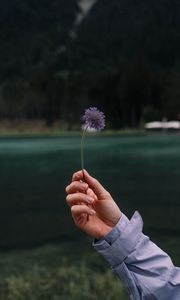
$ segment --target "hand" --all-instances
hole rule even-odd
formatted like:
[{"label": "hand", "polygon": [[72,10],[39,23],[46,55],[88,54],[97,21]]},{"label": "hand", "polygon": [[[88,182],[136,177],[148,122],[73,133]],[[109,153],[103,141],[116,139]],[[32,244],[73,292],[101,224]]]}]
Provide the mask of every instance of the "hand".
[{"label": "hand", "polygon": [[73,175],[71,184],[66,187],[67,197],[66,196],[67,203],[71,208],[72,217],[76,225],[81,229],[94,238],[99,239],[103,237],[112,230],[112,229],[117,223],[121,217],[122,214],[119,208],[112,198],[109,192],[105,190],[103,186],[94,178],[89,175],[87,171],[83,170],[78,172]]}]

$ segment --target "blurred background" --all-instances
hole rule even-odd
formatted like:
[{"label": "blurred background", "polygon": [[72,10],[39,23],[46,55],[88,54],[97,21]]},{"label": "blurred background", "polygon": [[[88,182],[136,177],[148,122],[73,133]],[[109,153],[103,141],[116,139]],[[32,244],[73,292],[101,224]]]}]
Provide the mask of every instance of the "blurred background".
[{"label": "blurred background", "polygon": [[104,184],[130,219],[136,209],[141,213],[144,221],[144,232],[161,247],[170,254],[175,264],[180,266],[180,226],[179,222],[180,204],[180,48],[180,4],[178,0],[137,0],[38,0],[1,0],[0,5],[0,247],[0,300],[66,300],[129,299],[121,283],[111,271],[108,265],[91,247],[92,240],[75,228],[69,210],[65,202],[65,187],[70,181],[73,172],[80,169],[81,118],[86,108],[96,106],[106,114],[106,129],[100,134],[87,134],[85,145],[85,167]]}]

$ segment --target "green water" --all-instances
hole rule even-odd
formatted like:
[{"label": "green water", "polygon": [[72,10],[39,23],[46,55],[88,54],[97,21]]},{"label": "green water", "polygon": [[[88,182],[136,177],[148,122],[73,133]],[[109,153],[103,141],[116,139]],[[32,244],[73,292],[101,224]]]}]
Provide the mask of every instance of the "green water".
[{"label": "green water", "polygon": [[[80,137],[47,137],[38,138],[23,137],[19,138],[0,138],[0,242],[1,246],[29,245],[43,241],[51,241],[76,238],[79,234],[78,230],[74,228],[69,211],[66,205],[64,188],[69,182],[73,172],[80,169]],[[86,137],[85,146],[85,166],[91,174],[99,179],[112,194],[114,198],[119,204],[122,210],[130,217],[136,209],[143,215],[146,233],[171,234],[175,235],[180,233],[179,215],[180,211],[180,186],[179,182],[180,168],[180,135],[154,135],[126,137],[97,135]]]}]

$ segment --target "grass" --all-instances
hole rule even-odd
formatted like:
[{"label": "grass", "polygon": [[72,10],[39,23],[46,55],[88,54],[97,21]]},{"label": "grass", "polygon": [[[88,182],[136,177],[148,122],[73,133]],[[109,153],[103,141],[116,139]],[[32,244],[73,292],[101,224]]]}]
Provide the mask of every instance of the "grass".
[{"label": "grass", "polygon": [[[69,126],[67,123],[59,121],[55,121],[52,126],[47,127],[47,121],[42,119],[38,120],[11,120],[11,121],[4,119],[6,120],[0,120],[0,136],[4,137],[5,136],[42,136],[78,136],[81,134],[80,129],[81,124],[75,124],[71,126],[71,130],[68,130]],[[104,135],[110,135],[114,134],[119,135],[136,134],[143,133],[146,131],[143,129],[136,129],[124,128],[126,129],[116,130],[107,129],[101,133]]]},{"label": "grass", "polygon": [[80,299],[95,300],[99,298],[113,300],[120,299],[125,300],[129,298],[121,283],[116,276],[115,276],[101,257],[88,247],[86,243],[81,242],[81,247],[76,243],[64,243],[57,245],[49,245],[29,250],[14,251],[6,253],[0,253],[1,279],[0,300],[51,300],[75,300]]},{"label": "grass", "polygon": [[[1,271],[0,294],[0,300],[72,300],[96,300],[100,299],[117,300],[129,300],[127,292],[123,287],[120,281],[115,274],[113,274],[108,264],[91,246],[91,241],[88,239],[81,239],[74,242],[65,242],[57,244],[51,244],[28,249],[14,250],[6,252],[0,252],[0,265]],[[179,248],[180,238],[175,238],[171,236],[157,238],[159,246],[170,254],[176,264],[180,266],[180,257]]]}]

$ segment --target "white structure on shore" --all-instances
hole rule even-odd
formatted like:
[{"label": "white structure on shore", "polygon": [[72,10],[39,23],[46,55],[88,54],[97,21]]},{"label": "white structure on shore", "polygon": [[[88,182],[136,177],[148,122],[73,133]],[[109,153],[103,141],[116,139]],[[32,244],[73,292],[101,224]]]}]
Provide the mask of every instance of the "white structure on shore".
[{"label": "white structure on shore", "polygon": [[145,125],[145,129],[148,130],[180,130],[180,121],[154,121],[152,122],[146,123]]}]

